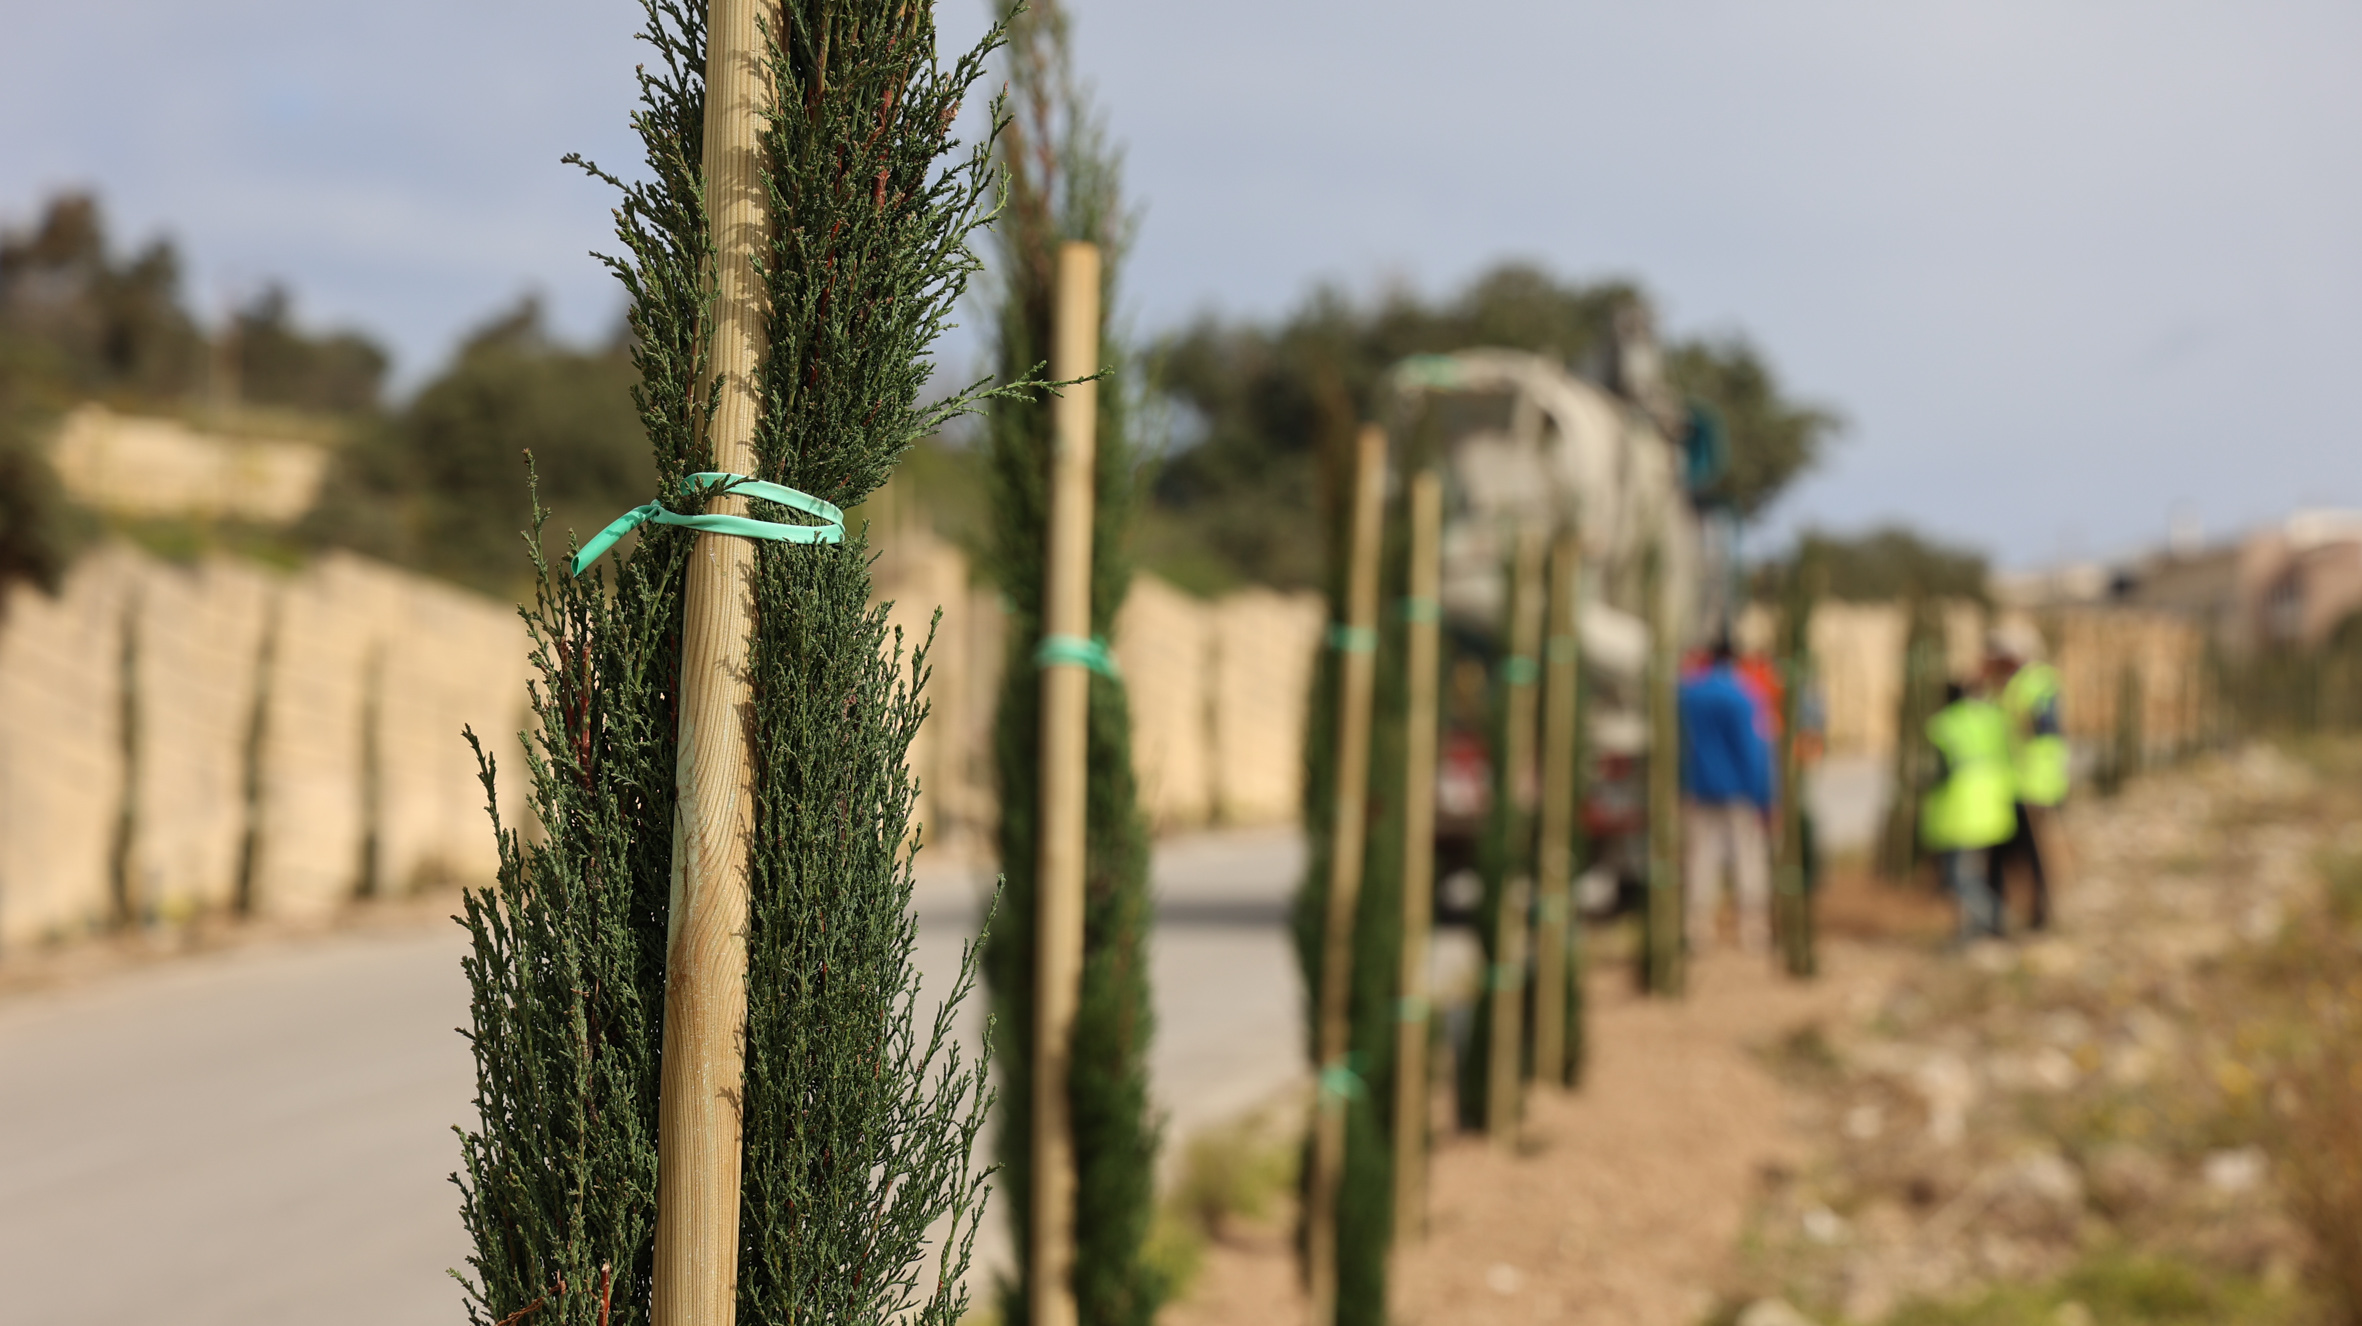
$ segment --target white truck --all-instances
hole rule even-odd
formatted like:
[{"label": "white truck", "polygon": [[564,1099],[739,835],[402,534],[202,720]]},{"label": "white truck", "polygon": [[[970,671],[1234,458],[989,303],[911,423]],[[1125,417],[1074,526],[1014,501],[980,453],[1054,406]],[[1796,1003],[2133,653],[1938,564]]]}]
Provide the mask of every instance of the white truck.
[{"label": "white truck", "polygon": [[1723,541],[1693,503],[1689,413],[1663,384],[1648,337],[1620,337],[1615,391],[1583,380],[1552,359],[1524,352],[1485,348],[1405,359],[1392,370],[1393,440],[1398,466],[1431,457],[1445,481],[1440,603],[1447,643],[1438,797],[1438,908],[1455,920],[1475,904],[1474,866],[1492,795],[1488,682],[1501,654],[1512,545],[1520,527],[1577,531],[1582,552],[1578,633],[1582,653],[1587,774],[1581,820],[1588,841],[1577,899],[1586,911],[1603,911],[1642,877],[1644,772],[1651,745],[1643,685],[1650,644],[1646,594],[1648,549],[1655,546],[1667,623],[1678,646],[1697,646],[1724,619],[1728,577]]}]

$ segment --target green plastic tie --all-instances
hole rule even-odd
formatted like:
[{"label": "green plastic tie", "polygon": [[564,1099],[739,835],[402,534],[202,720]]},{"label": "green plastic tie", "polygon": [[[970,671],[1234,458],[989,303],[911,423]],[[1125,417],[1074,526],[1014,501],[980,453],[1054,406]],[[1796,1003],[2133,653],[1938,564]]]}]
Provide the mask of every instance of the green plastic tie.
[{"label": "green plastic tie", "polygon": [[1501,665],[1501,674],[1505,683],[1512,685],[1531,685],[1538,679],[1539,669],[1533,657],[1522,655],[1511,655],[1504,658]]},{"label": "green plastic tie", "polygon": [[1330,625],[1326,641],[1330,647],[1341,652],[1354,653],[1374,652],[1378,636],[1374,629],[1337,623]]},{"label": "green plastic tie", "polygon": [[1121,681],[1121,673],[1104,637],[1097,636],[1086,638],[1069,635],[1050,634],[1043,637],[1033,656],[1037,667],[1071,665],[1084,667],[1110,680]]},{"label": "green plastic tie", "polygon": [[1430,1013],[1430,1001],[1420,996],[1404,995],[1395,999],[1397,1022],[1409,1024],[1421,1023],[1428,1020]]},{"label": "green plastic tie", "polygon": [[1464,377],[1460,364],[1453,356],[1442,354],[1420,354],[1410,356],[1397,363],[1393,370],[1398,386],[1417,389],[1454,390],[1460,385]]},{"label": "green plastic tie", "polygon": [[685,477],[682,490],[738,494],[771,502],[818,517],[826,523],[817,525],[788,524],[719,513],[686,515],[671,511],[658,502],[646,503],[613,520],[580,549],[571,562],[572,572],[578,576],[629,533],[646,523],[678,526],[700,531],[787,543],[840,543],[844,537],[843,513],[837,506],[795,489],[742,475],[719,472],[699,472]]},{"label": "green plastic tie", "polygon": [[1368,1093],[1366,1083],[1350,1061],[1350,1057],[1346,1060],[1335,1061],[1324,1067],[1319,1074],[1319,1090],[1321,1096],[1346,1101],[1366,1097]]},{"label": "green plastic tie", "polygon": [[1495,991],[1517,990],[1523,987],[1527,975],[1523,964],[1501,963],[1488,964],[1488,988]]},{"label": "green plastic tie", "polygon": [[1422,596],[1406,596],[1402,601],[1401,607],[1404,620],[1415,623],[1428,623],[1441,621],[1440,604],[1433,598]]}]

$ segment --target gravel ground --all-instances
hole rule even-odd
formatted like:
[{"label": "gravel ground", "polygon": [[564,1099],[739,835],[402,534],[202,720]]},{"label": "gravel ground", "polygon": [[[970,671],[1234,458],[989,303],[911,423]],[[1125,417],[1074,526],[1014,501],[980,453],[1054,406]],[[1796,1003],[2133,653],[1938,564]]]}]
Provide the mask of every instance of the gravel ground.
[{"label": "gravel ground", "polygon": [[[1717,953],[1694,965],[1691,996],[1677,1003],[1638,998],[1620,967],[1595,972],[1590,1081],[1579,1094],[1539,1094],[1531,1103],[1523,1138],[1514,1155],[1472,1138],[1447,1138],[1433,1159],[1429,1238],[1399,1261],[1399,1321],[1405,1326],[1551,1321],[1606,1326],[1669,1326],[1696,1321],[1708,1308],[1765,1168],[1800,1164],[1805,1140],[1792,1128],[1789,1096],[1757,1048],[1803,1020],[1860,1013],[1875,1006],[1907,951],[1840,940],[1826,947],[1823,980],[1798,984],[1735,954]],[[1192,1294],[1163,1317],[1168,1326],[1301,1324],[1305,1313],[1282,1218],[1273,1225],[1234,1236],[1211,1248]]]},{"label": "gravel ground", "polygon": [[[2260,747],[2144,777],[2117,799],[2077,805],[2065,821],[2069,853],[2051,933],[1950,952],[1946,908],[1927,893],[1840,879],[1824,902],[1824,978],[1799,984],[1726,952],[1698,964],[1690,998],[1667,1003],[1634,996],[1621,965],[1595,966],[1592,1075],[1582,1093],[1536,1098],[1515,1154],[1453,1136],[1435,1152],[1429,1237],[1396,1261],[1397,1326],[1539,1322],[1807,1326],[1812,1322],[2290,1320],[2306,1244],[2283,1211],[2280,1165],[2257,1138],[2252,1063],[2240,1047],[2252,956],[2308,925],[2324,852],[2362,853],[2362,802],[2346,772]],[[1187,1300],[1165,1314],[1169,1326],[1299,1324],[1305,1313],[1283,1212],[1213,1245]],[[2075,1296],[2140,1279],[2164,1265],[2200,1316],[2157,1316]],[[2004,1290],[2032,1316],[1990,1316]]]}]

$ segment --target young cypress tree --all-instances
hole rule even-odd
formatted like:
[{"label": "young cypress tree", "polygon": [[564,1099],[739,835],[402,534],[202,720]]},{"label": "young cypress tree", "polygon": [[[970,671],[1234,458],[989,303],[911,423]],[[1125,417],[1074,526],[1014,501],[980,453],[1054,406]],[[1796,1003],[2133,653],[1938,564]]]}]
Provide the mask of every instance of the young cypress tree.
[{"label": "young cypress tree", "polygon": [[[983,1067],[960,1062],[949,1021],[966,980],[931,1017],[916,1006],[907,746],[923,715],[924,645],[905,650],[869,598],[869,553],[857,529],[840,544],[760,542],[750,588],[753,780],[738,1305],[740,1323],[955,1323],[982,1190],[968,1160],[986,1107]],[[473,1238],[470,1319],[550,1326],[618,1326],[647,1320],[654,1247],[657,1121],[685,571],[695,535],[652,523],[612,571],[553,572],[535,539],[535,736],[528,753],[538,841],[500,827],[500,881],[466,901],[479,1123],[462,1134],[462,1214]],[[988,217],[989,147],[949,136],[960,103],[1000,32],[948,66],[938,64],[931,9],[890,0],[787,0],[764,24],[772,98],[763,133],[770,238],[758,255],[769,335],[758,369],[757,476],[848,508],[882,483],[909,444],[989,393],[972,389],[931,408],[918,405],[932,344],[976,267],[967,243]],[[703,201],[704,14],[680,0],[649,0],[637,127],[648,152],[645,179],[617,186],[624,257],[607,260],[630,294],[639,402],[668,508],[698,510],[684,477],[708,468],[714,251]],[[951,1230],[930,1264],[926,1236],[939,1221]],[[754,501],[757,519],[794,521],[780,506]]]},{"label": "young cypress tree", "polygon": [[[1374,682],[1362,880],[1355,907],[1348,1019],[1348,1082],[1323,1082],[1320,1089],[1346,1091],[1346,1146],[1336,1205],[1336,1326],[1382,1326],[1386,1319],[1388,1253],[1393,1241],[1394,1157],[1392,1135],[1398,974],[1400,964],[1403,850],[1400,794],[1405,732],[1403,721],[1405,618],[1401,610],[1407,553],[1398,501],[1390,501],[1381,550],[1380,619]],[[1292,903],[1291,928],[1307,992],[1321,990],[1337,781],[1337,721],[1340,651],[1324,648],[1316,664],[1308,713],[1302,812],[1308,850],[1305,875]],[[1324,484],[1332,533],[1326,587],[1331,623],[1345,622],[1351,461],[1337,461]],[[1315,1073],[1320,1073],[1317,998],[1307,995],[1307,1046]]]},{"label": "young cypress tree", "polygon": [[[1126,694],[1119,678],[1094,672],[1089,683],[1083,968],[1068,1087],[1077,1173],[1075,1297],[1083,1326],[1148,1326],[1167,1291],[1162,1276],[1142,1255],[1153,1212],[1158,1125],[1149,1112],[1148,1051],[1153,1028],[1147,943],[1151,915],[1148,835],[1137,805]],[[1132,574],[1124,535],[1135,512],[1139,456],[1131,432],[1129,361],[1106,331],[1117,271],[1134,223],[1121,198],[1119,158],[1071,62],[1067,16],[1053,0],[1036,0],[1008,17],[1009,84],[1015,113],[998,149],[1008,198],[998,230],[997,363],[1014,380],[1044,362],[1051,346],[1056,254],[1063,241],[1093,242],[1102,250],[1102,360],[1117,367],[1098,392],[1090,603],[1093,635],[1108,636]],[[994,763],[1001,813],[997,844],[1004,877],[1003,902],[986,941],[985,976],[994,1007],[995,1049],[1003,1064],[996,1148],[1017,1257],[1016,1275],[1000,1287],[1002,1321],[1025,1323],[1034,1291],[1030,1242],[1034,958],[1041,681],[1032,656],[1042,636],[1049,482],[1054,447],[1052,413],[1046,404],[1003,398],[988,410],[988,460],[998,516],[988,564],[1009,605],[1009,654],[995,717]]]}]

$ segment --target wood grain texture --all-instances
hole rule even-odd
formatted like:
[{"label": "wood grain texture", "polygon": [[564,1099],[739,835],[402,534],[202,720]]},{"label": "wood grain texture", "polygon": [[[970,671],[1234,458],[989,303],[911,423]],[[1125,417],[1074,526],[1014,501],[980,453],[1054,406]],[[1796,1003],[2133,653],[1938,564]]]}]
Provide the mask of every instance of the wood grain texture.
[{"label": "wood grain texture", "polygon": [[[658,1202],[652,1313],[653,1326],[730,1326],[735,1317],[741,1186],[749,831],[753,814],[748,732],[752,543],[741,537],[699,534],[686,580],[659,1124]],[[751,474],[758,404],[753,379],[762,351],[764,309],[754,259],[768,223],[759,170],[759,114],[770,96],[758,23],[761,0],[711,0],[708,19],[707,111],[703,149],[718,282],[713,349],[716,409],[708,439],[715,470]],[[725,496],[707,509],[743,515],[744,500]]]},{"label": "wood grain texture", "polygon": [[[1077,1174],[1069,1091],[1072,1034],[1080,997],[1084,924],[1088,691],[1089,671],[1080,663],[1062,662],[1041,667],[1039,830],[1036,883],[1035,1050],[1032,1099],[1031,1326],[1076,1326],[1077,1308],[1073,1287]],[[1043,627],[1046,636],[1089,637],[1097,382],[1083,382],[1065,388],[1053,407],[1054,442],[1046,551]],[[1058,381],[1085,377],[1098,372],[1101,260],[1096,246],[1070,241],[1059,248],[1051,371]]]},{"label": "wood grain texture", "polygon": [[1378,612],[1380,535],[1386,484],[1386,445],[1383,430],[1366,424],[1357,438],[1348,532],[1345,622],[1348,638],[1365,646],[1339,650],[1338,668],[1335,783],[1317,1022],[1317,1058],[1323,1076],[1316,1112],[1307,1244],[1313,1326],[1332,1326],[1337,1301],[1336,1208],[1345,1157],[1347,1099],[1335,1082],[1347,1069],[1354,924],[1364,861],[1371,715],[1375,668],[1374,642]]}]

